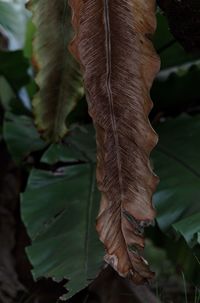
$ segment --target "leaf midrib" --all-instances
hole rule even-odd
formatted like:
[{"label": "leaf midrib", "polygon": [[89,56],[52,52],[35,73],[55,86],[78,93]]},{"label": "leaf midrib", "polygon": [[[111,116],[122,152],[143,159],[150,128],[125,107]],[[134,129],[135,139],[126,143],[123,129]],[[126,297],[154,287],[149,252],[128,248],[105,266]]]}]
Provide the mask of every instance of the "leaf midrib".
[{"label": "leaf midrib", "polygon": [[111,84],[112,63],[111,56],[112,49],[111,44],[111,37],[110,24],[109,7],[108,0],[104,0],[104,10],[105,30],[105,36],[106,60],[106,64],[107,72],[106,70],[107,75],[106,84],[106,88],[108,97],[110,113],[111,118],[112,128],[114,139],[116,151],[117,165],[119,182],[120,194],[121,195],[120,200],[122,204],[123,199],[122,168],[121,159],[119,149],[119,139],[118,135],[117,126],[114,110],[114,106],[113,99]]},{"label": "leaf midrib", "polygon": [[127,257],[132,267],[132,263],[129,254],[129,249],[127,243],[126,237],[124,233],[123,226],[123,220],[122,222],[123,212],[122,205],[124,197],[123,185],[122,170],[122,165],[121,160],[119,143],[119,139],[116,120],[114,111],[114,107],[112,91],[111,84],[112,63],[111,56],[112,49],[111,42],[110,18],[109,11],[109,0],[104,0],[104,18],[105,26],[104,24],[105,32],[105,37],[106,59],[107,75],[106,84],[106,88],[108,96],[109,105],[112,128],[114,139],[116,151],[117,166],[118,174],[120,198],[120,232],[121,232],[125,247],[125,250],[127,254]]}]

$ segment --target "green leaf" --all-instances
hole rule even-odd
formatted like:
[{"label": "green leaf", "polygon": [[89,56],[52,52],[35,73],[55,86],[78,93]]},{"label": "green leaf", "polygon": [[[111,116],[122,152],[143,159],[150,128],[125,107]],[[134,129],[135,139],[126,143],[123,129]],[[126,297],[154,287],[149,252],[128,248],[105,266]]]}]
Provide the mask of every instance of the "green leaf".
[{"label": "green leaf", "polygon": [[200,244],[198,241],[198,235],[200,231],[200,211],[196,213],[174,224],[173,223],[173,228],[184,237],[187,243],[192,247],[193,247],[198,244]]},{"label": "green leaf", "polygon": [[27,156],[32,152],[43,149],[46,145],[44,141],[40,139],[40,137],[35,127],[31,118],[27,116],[16,116],[9,112],[7,112],[5,116],[3,130],[3,135],[7,145],[9,151],[13,158],[18,164]]},{"label": "green leaf", "polygon": [[45,153],[40,161],[50,164],[65,162],[62,166],[52,171],[47,171],[34,169],[30,175],[26,191],[22,196],[22,216],[28,232],[32,240],[32,245],[27,249],[28,255],[33,266],[33,274],[36,279],[42,277],[51,277],[56,280],[60,280],[64,278],[69,280],[66,286],[69,291],[69,296],[71,296],[85,287],[97,276],[98,272],[101,268],[104,252],[102,245],[99,240],[95,228],[95,221],[98,211],[100,198],[100,194],[97,189],[95,174],[95,164],[93,160],[93,156],[95,149],[94,130],[90,126],[86,128],[78,127],[71,131],[69,136],[66,138],[65,145],[52,145]]},{"label": "green leaf", "polygon": [[52,144],[49,148],[44,154],[41,160],[41,162],[48,164],[53,164],[61,162],[71,163],[79,161],[80,162],[88,162],[96,163],[96,152],[95,133],[94,129],[91,125],[87,125],[83,127],[79,126],[75,126],[70,132],[70,136],[66,137],[65,144]]},{"label": "green leaf", "polygon": [[95,167],[88,164],[81,164],[63,168],[53,172],[37,170],[33,170],[30,177],[26,191],[22,197],[22,215],[29,234],[32,240],[32,244],[27,250],[29,257],[34,268],[33,271],[34,278],[45,277],[51,277],[56,280],[60,280],[66,278],[70,280],[67,286],[71,296],[89,284],[96,276],[102,265],[103,251],[95,231],[95,219],[99,205],[99,194],[96,188],[95,177]]},{"label": "green leaf", "polygon": [[200,193],[200,142],[199,138],[200,120],[200,116],[191,117],[189,116],[181,116],[175,119],[170,119],[160,124],[158,131],[160,137],[160,141],[156,149],[153,154],[153,158],[156,171],[160,177],[160,183],[157,191],[154,196],[154,202],[158,213],[157,220],[160,228],[165,232],[175,231],[182,235],[190,246],[192,245],[192,241],[199,231],[199,225],[200,205],[199,201]]},{"label": "green leaf", "polygon": [[40,89],[33,101],[33,106],[36,119],[36,123],[44,138],[52,142],[58,142],[67,132],[66,119],[69,114],[74,108],[81,97],[83,93],[81,78],[79,72],[78,65],[68,50],[68,46],[72,38],[71,13],[67,0],[54,0],[50,1],[44,0],[35,0],[32,7],[33,15],[33,21],[36,27],[36,31],[34,47],[34,57],[38,66],[39,72],[37,76],[36,81]]},{"label": "green leaf", "polygon": [[52,144],[49,148],[44,154],[41,160],[41,162],[52,165],[56,163],[63,162],[72,163],[77,161],[76,154],[76,150],[73,149],[73,147],[68,146],[60,144]]}]

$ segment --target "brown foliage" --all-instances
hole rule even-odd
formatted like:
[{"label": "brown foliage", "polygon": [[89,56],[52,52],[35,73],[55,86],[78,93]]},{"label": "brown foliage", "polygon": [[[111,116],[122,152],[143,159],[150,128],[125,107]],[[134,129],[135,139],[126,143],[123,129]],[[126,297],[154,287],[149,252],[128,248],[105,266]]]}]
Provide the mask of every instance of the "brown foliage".
[{"label": "brown foliage", "polygon": [[157,177],[152,173],[149,160],[150,153],[157,141],[157,136],[150,126],[148,118],[152,105],[149,93],[152,82],[159,69],[159,60],[149,38],[154,32],[156,27],[155,10],[155,0],[103,0],[99,1],[69,0],[73,13],[73,23],[76,35],[71,47],[72,52],[81,64],[84,76],[84,81],[89,107],[89,112],[94,121],[97,137],[97,176],[98,186],[102,194],[100,211],[97,221],[97,228],[101,240],[104,244],[107,252],[105,259],[122,277],[128,277],[136,283],[141,283],[152,277],[148,264],[141,256],[144,247],[143,228],[153,221],[155,214],[151,200],[157,184]]}]

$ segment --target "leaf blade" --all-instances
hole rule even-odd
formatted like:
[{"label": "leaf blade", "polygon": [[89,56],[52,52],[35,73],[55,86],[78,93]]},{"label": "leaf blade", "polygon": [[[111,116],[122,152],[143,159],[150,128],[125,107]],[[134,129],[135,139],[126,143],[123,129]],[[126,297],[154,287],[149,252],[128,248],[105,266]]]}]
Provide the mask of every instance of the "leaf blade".
[{"label": "leaf blade", "polygon": [[36,0],[32,2],[31,10],[33,11],[33,20],[36,27],[36,34],[34,44],[34,54],[39,70],[36,81],[40,89],[33,100],[33,108],[36,119],[35,121],[44,138],[45,138],[49,141],[58,142],[67,132],[66,119],[69,114],[74,108],[82,95],[82,89],[81,80],[77,64],[69,52],[67,47],[71,37],[72,31],[70,23],[70,10],[66,0],[57,1],[55,0],[50,1],[44,0],[40,1]]},{"label": "leaf blade", "polygon": [[[77,37],[72,41],[71,50],[81,64],[84,75],[84,81],[88,97],[89,112],[93,119],[97,135],[97,176],[98,186],[102,194],[100,211],[97,221],[97,227],[100,237],[106,248],[107,252],[105,259],[121,276],[130,276],[135,283],[140,283],[152,276],[146,263],[141,256],[144,245],[144,240],[141,234],[144,225],[148,224],[154,219],[154,212],[151,202],[152,193],[155,189],[157,180],[150,169],[149,154],[158,139],[149,124],[148,115],[152,105],[149,96],[149,91],[154,77],[159,68],[159,61],[147,36],[155,31],[156,24],[154,11],[155,7],[155,1],[144,2],[138,1],[115,1],[88,2],[71,0],[70,4],[73,11],[73,23]],[[136,252],[131,251],[131,246],[135,248]]]},{"label": "leaf blade", "polygon": [[[33,266],[33,274],[35,279],[42,277],[51,277],[58,281],[64,279],[71,280],[65,285],[69,292],[66,297],[71,296],[85,287],[96,277],[102,266],[103,251],[101,243],[98,239],[95,229],[95,220],[98,210],[100,197],[96,186],[95,173],[95,165],[90,161],[79,164],[79,154],[76,163],[78,164],[71,164],[53,171],[33,169],[30,176],[26,190],[21,199],[22,213],[23,220],[32,241],[32,245],[27,250],[29,258]],[[76,131],[70,135],[73,137],[82,138],[90,136],[92,142],[94,141],[91,130]],[[45,154],[45,159],[46,163],[52,163],[52,151],[50,148]],[[64,150],[56,148],[63,160]],[[66,161],[68,161],[68,156],[66,152]],[[66,139],[71,141],[70,136]]]}]

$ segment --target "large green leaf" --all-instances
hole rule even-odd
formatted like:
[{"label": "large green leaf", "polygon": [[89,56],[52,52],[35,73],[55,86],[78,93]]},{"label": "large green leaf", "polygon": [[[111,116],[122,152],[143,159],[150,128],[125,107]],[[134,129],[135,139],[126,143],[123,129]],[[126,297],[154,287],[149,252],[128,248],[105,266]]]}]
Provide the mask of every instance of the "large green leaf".
[{"label": "large green leaf", "polygon": [[33,100],[33,106],[37,125],[44,138],[49,141],[56,142],[60,140],[67,132],[66,119],[70,112],[73,110],[83,93],[80,74],[79,73],[78,65],[68,50],[68,46],[72,38],[71,13],[67,0],[51,0],[50,2],[47,0],[32,0],[33,21],[36,27],[36,32],[34,42],[34,56],[39,72],[36,78],[36,81],[40,89],[38,93]]},{"label": "large green leaf", "polygon": [[161,180],[157,191],[154,196],[155,205],[158,213],[157,217],[157,221],[161,229],[166,232],[175,231],[183,236],[190,246],[197,244],[198,234],[200,231],[200,175],[200,142],[199,138],[200,120],[200,116],[191,117],[189,116],[182,116],[175,119],[170,119],[160,124],[158,130],[160,137],[160,141],[158,146],[154,152],[153,157],[156,171],[159,175]]},{"label": "large green leaf", "polygon": [[[65,147],[52,146],[45,154],[42,161],[53,164],[54,160],[58,163],[65,161],[67,166],[63,166],[53,171],[46,171],[34,169],[30,175],[26,191],[22,196],[22,216],[32,241],[32,245],[27,250],[30,259],[33,266],[33,274],[35,278],[44,277],[51,277],[56,280],[60,280],[64,278],[69,279],[67,286],[71,296],[89,284],[91,280],[95,278],[102,265],[103,256],[104,252],[98,239],[95,229],[95,220],[99,206],[99,193],[96,186],[95,175],[95,164],[85,155],[84,150],[89,155],[94,153],[86,146],[81,145],[81,137],[86,139],[90,135],[91,145],[95,144],[94,137],[91,132],[87,131],[83,132],[79,129],[72,133],[72,138],[67,139],[66,146],[76,150],[73,159]],[[77,146],[74,142],[73,136],[77,136]],[[56,151],[60,155],[54,156]],[[72,165],[71,160],[74,162]]]}]

